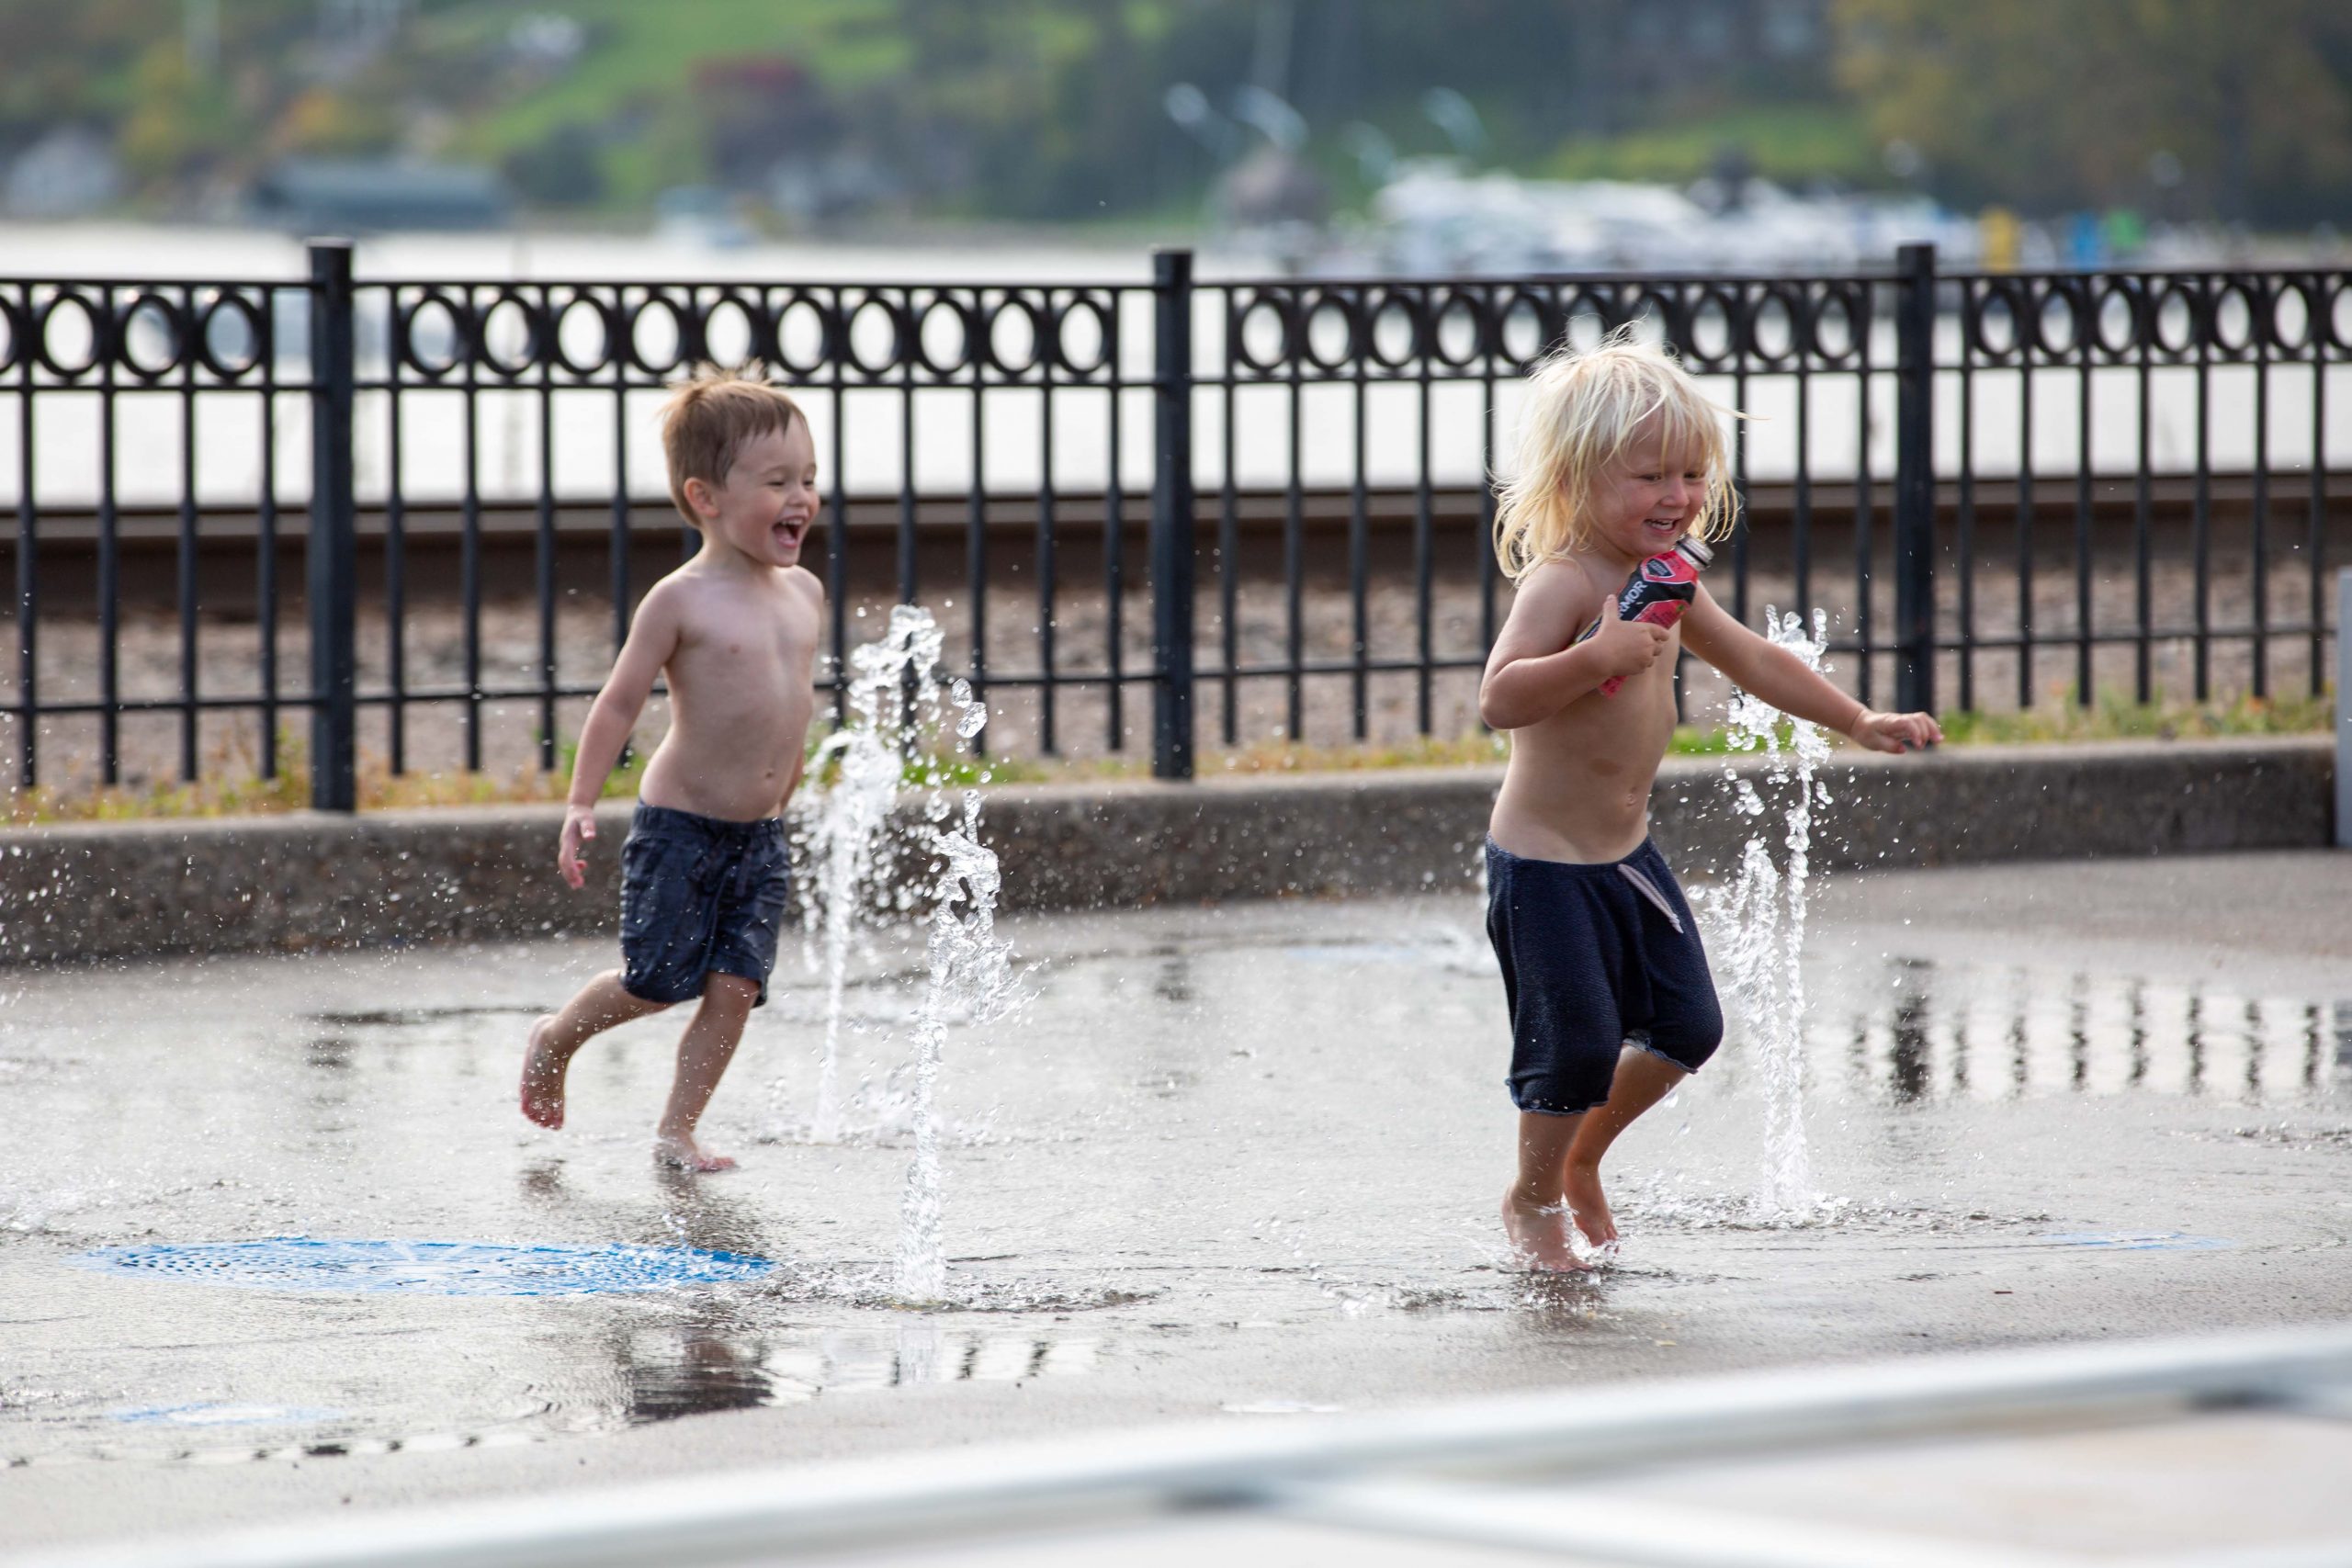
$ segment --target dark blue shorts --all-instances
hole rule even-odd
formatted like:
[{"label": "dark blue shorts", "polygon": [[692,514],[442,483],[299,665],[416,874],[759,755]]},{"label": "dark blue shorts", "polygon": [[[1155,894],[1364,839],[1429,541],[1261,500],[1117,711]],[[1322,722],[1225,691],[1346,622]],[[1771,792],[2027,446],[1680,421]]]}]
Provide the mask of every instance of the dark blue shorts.
[{"label": "dark blue shorts", "polygon": [[1576,863],[1517,857],[1489,840],[1486,846],[1489,895],[1487,931],[1500,964],[1513,1028],[1513,1054],[1508,1084],[1514,1103],[1521,1111],[1571,1115],[1602,1104],[1609,1095],[1622,1046],[1632,1045],[1693,1072],[1718,1048],[1724,1023],[1693,915],[1663,857],[1648,840],[1621,862]]},{"label": "dark blue shorts", "polygon": [[775,964],[786,902],[790,869],[782,818],[736,823],[639,803],[622,852],[621,941],[625,964],[621,984],[632,995],[650,1002],[675,1003],[701,995],[708,973],[729,974],[760,984],[759,1003],[766,1001],[766,981]]}]

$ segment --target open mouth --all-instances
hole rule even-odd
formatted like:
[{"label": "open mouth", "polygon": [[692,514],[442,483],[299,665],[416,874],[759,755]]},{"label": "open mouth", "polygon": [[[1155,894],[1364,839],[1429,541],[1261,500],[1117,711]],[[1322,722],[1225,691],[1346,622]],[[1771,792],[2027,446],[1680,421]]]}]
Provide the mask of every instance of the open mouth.
[{"label": "open mouth", "polygon": [[795,548],[800,545],[809,525],[807,520],[788,520],[777,522],[772,529],[772,535],[779,544]]}]

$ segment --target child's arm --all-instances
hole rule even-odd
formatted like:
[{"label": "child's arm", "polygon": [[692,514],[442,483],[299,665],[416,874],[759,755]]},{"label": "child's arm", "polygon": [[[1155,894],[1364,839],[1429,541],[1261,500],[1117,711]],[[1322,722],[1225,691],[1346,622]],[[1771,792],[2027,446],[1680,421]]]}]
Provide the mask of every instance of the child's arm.
[{"label": "child's arm", "polygon": [[[1541,566],[1521,582],[1510,610],[1487,660],[1479,692],[1479,713],[1486,726],[1498,731],[1521,728],[1546,719],[1611,678],[1634,674],[1655,663],[1668,641],[1668,632],[1654,624],[1621,620],[1613,599],[1594,590],[1582,571],[1570,563]],[[1597,612],[1602,616],[1597,635],[1580,643],[1573,640]]]},{"label": "child's arm", "polygon": [[657,676],[677,649],[680,625],[669,593],[659,583],[647,595],[632,621],[629,634],[592,707],[579,739],[560,840],[558,868],[567,884],[577,890],[585,883],[582,844],[596,836],[593,812],[606,779],[628,741]]},{"label": "child's arm", "polygon": [[1780,711],[1844,734],[1869,750],[1904,753],[1939,742],[1944,738],[1933,716],[1925,713],[1894,714],[1874,710],[1841,691],[1791,653],[1737,622],[1702,587],[1681,623],[1685,649],[1722,671],[1740,687]]}]

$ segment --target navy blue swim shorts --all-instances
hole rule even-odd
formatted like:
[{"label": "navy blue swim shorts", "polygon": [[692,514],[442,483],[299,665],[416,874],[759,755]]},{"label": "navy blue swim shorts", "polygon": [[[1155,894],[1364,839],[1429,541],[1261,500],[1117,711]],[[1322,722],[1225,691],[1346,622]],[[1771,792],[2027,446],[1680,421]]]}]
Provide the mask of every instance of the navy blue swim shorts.
[{"label": "navy blue swim shorts", "polygon": [[1487,930],[1500,965],[1512,1021],[1513,1051],[1508,1084],[1514,1104],[1523,1111],[1575,1115],[1607,1100],[1622,1046],[1631,1045],[1694,1072],[1717,1050],[1724,1028],[1722,1012],[1692,913],[1662,855],[1648,840],[1621,862],[1577,863],[1517,857],[1488,840],[1486,848],[1489,894]]},{"label": "navy blue swim shorts", "polygon": [[730,974],[760,984],[759,1004],[766,1000],[766,981],[775,964],[786,902],[790,867],[782,818],[737,823],[639,803],[622,852],[621,941],[624,957],[623,987],[640,999],[669,1004],[700,996],[708,973]]}]

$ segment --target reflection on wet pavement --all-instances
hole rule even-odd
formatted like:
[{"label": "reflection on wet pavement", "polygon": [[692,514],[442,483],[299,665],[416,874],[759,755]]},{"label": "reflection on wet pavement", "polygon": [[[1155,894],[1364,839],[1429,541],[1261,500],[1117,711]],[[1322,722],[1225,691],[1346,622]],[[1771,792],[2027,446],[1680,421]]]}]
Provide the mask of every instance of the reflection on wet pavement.
[{"label": "reflection on wet pavement", "polygon": [[1899,1105],[1945,1099],[1998,1100],[2062,1094],[2109,1095],[2135,1091],[2204,1097],[2250,1105],[2294,1102],[2322,1092],[2337,1064],[2352,1059],[2352,1006],[2289,998],[2246,996],[2223,987],[2075,973],[1949,965],[1912,957],[1887,963],[1870,987],[1831,984],[1816,1007],[1809,1042],[1823,1083]]},{"label": "reflection on wet pavement", "polygon": [[628,1390],[628,1418],[639,1424],[724,1410],[796,1404],[817,1398],[922,1384],[969,1382],[1019,1382],[1032,1378],[1080,1375],[1093,1369],[1100,1345],[1093,1337],[1043,1338],[1019,1334],[973,1333],[917,1322],[888,1331],[838,1329],[797,1338],[742,1332],[714,1325],[677,1325],[642,1330],[629,1337],[616,1353]]}]

